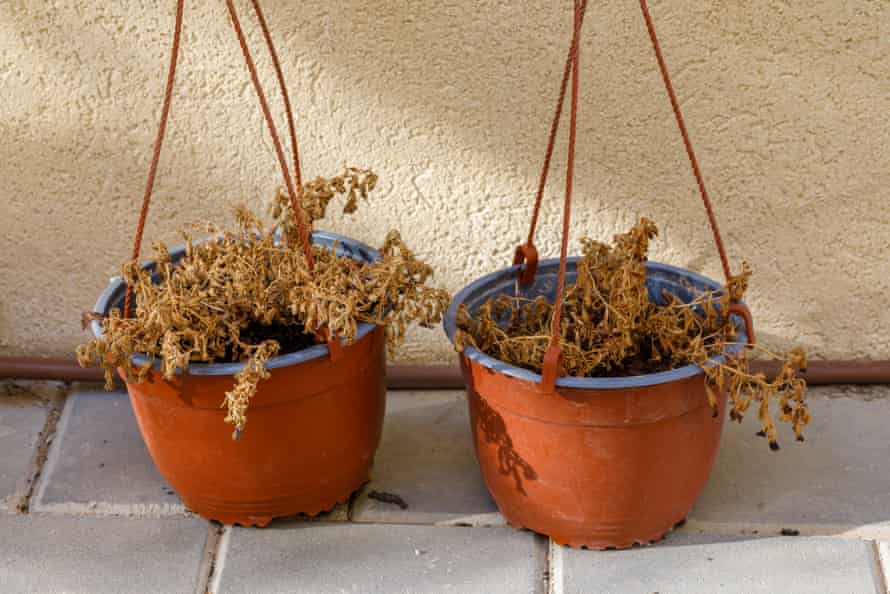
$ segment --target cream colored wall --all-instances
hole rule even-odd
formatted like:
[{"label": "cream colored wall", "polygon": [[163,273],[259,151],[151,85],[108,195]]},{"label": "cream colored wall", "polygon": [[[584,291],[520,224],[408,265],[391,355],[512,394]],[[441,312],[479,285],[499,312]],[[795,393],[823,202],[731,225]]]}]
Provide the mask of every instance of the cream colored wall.
[{"label": "cream colored wall", "polygon": [[[737,1],[652,0],[652,10],[734,263],[748,259],[756,271],[749,300],[763,341],[774,345],[803,344],[819,357],[890,357],[890,195],[890,4],[887,0]],[[526,228],[571,24],[569,0],[482,0],[308,0],[264,2],[297,109],[305,170],[310,175],[334,173],[344,163],[375,167],[383,182],[375,201],[353,218],[338,217],[323,226],[377,245],[393,225],[436,267],[440,283],[451,290],[506,264]],[[0,355],[68,355],[83,336],[78,320],[128,255],[158,118],[171,33],[173,1],[0,0]],[[573,237],[608,238],[645,214],[662,226],[654,258],[719,277],[719,263],[635,0],[590,3],[581,62],[582,85]],[[176,240],[175,228],[193,220],[230,221],[229,206],[241,201],[264,205],[279,182],[270,143],[221,0],[187,0],[182,58],[171,120],[146,239]],[[539,232],[542,254],[555,254],[564,159],[559,148]],[[449,347],[439,330],[414,332],[401,360],[452,362]],[[257,53],[262,49],[246,4],[239,2]],[[259,58],[271,90],[268,61]]]}]

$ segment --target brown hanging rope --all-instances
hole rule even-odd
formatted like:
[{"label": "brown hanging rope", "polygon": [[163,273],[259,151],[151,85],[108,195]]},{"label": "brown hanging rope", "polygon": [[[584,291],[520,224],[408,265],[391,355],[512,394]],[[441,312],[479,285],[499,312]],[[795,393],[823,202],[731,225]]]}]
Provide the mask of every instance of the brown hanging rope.
[{"label": "brown hanging rope", "polygon": [[[290,134],[293,155],[294,171],[292,180],[284,155],[279,135],[272,116],[232,0],[227,0],[227,8],[267,125],[269,129],[294,214],[297,220],[306,259],[310,270],[314,268],[311,246],[310,229],[305,219],[299,193],[302,189],[300,165],[296,132],[291,104],[280,62],[263,13],[258,0],[251,1],[263,34],[281,90]],[[177,0],[173,43],[162,112],[135,238],[131,261],[138,262],[143,235],[171,105],[181,39],[184,0]],[[332,360],[339,358],[342,352],[340,342],[325,329],[323,333],[326,338]],[[132,287],[127,285],[123,317],[129,317],[132,309]]]},{"label": "brown hanging rope", "polygon": [[648,6],[647,0],[640,0],[641,9],[657,60],[664,84],[670,99],[673,111],[684,142],[685,148],[692,167],[709,221],[720,258],[725,278],[728,283],[731,278],[731,272],[724,246],[704,181],[681,111],[663,56]]},{"label": "brown hanging rope", "polygon": [[570,55],[571,75],[570,121],[569,126],[568,153],[566,169],[566,183],[563,214],[562,234],[556,296],[553,311],[551,341],[543,360],[541,385],[544,390],[553,391],[559,372],[562,353],[559,344],[559,337],[561,325],[561,315],[565,289],[565,278],[567,262],[567,253],[570,224],[573,183],[578,101],[580,35],[586,3],[582,0],[575,0],[574,23],[572,46]]},{"label": "brown hanging rope", "polygon": [[[521,269],[519,280],[523,287],[533,282],[536,272],[538,257],[538,252],[533,242],[553,153],[573,61],[573,46],[570,46],[565,66],[557,103],[549,134],[548,142],[535,200],[528,236],[525,244],[520,244],[516,249],[513,265],[518,265],[524,262],[525,266]],[[581,25],[586,11],[587,0],[581,0]]]},{"label": "brown hanging rope", "polygon": [[[184,0],[177,0],[174,34],[165,92],[160,122],[156,138],[146,186],[132,252],[131,262],[138,263],[141,244],[160,156],[171,104],[182,29]],[[132,287],[128,285],[126,289],[123,317],[127,318],[131,315]]]},{"label": "brown hanging rope", "polygon": [[[641,9],[657,60],[664,84],[667,91],[692,169],[698,185],[702,201],[706,211],[727,284],[731,281],[732,277],[727,255],[710,199],[704,181],[669,74],[660,46],[648,6],[647,0],[640,0]],[[738,303],[733,303],[728,307],[729,312],[737,314],[743,318],[745,323],[748,342],[753,345],[756,341],[753,322],[750,312],[746,306]]]},{"label": "brown hanging rope", "polygon": [[252,0],[252,5],[267,45],[282,95],[291,140],[293,163],[293,172],[295,188],[298,194],[297,199],[301,199],[302,189],[302,179],[295,123],[288,91],[275,47],[261,7],[258,0]]},{"label": "brown hanging rope", "polygon": [[[565,289],[565,277],[575,150],[575,141],[577,122],[577,110],[579,47],[580,32],[586,7],[586,0],[575,0],[573,39],[562,82],[534,207],[527,242],[517,247],[514,259],[514,266],[526,262],[517,279],[523,286],[533,282],[537,264],[537,251],[534,245],[534,235],[561,114],[568,79],[571,74],[571,102],[566,187],[557,289],[553,313],[551,342],[543,360],[541,390],[552,391],[559,373],[561,354],[559,346],[562,306]],[[660,46],[646,0],[640,0],[641,9],[660,70],[708,218],[727,284],[732,278],[729,263],[713,209]],[[742,304],[731,304],[728,311],[742,316],[745,322],[748,341],[753,344],[755,339],[753,323],[749,310]]]},{"label": "brown hanging rope", "polygon": [[[302,206],[298,202],[296,190],[286,162],[277,129],[273,119],[248,46],[235,8],[232,0],[225,0],[236,35],[256,93],[273,142],[273,146],[281,168],[286,188],[290,197],[291,205],[296,217],[306,257],[310,270],[314,269],[314,262],[311,251],[311,241],[308,229],[305,224]],[[264,36],[270,49],[270,53],[274,55],[274,48],[270,36]],[[277,58],[273,58],[273,63],[277,63]],[[283,75],[279,79],[283,84]],[[291,114],[288,119],[293,119]]]},{"label": "brown hanging rope", "polygon": [[[184,0],[177,0],[173,42],[161,117],[135,237],[131,261],[138,261],[146,222],[170,110],[180,47],[184,7]],[[295,128],[289,96],[274,45],[258,0],[251,0],[268,47],[280,86],[284,102],[291,138],[294,161],[294,173],[296,180],[296,187],[301,189],[301,180]],[[271,120],[262,90],[258,85],[255,69],[243,38],[234,8],[229,1],[229,8],[237,34],[262,105],[281,161],[283,160],[277,133]],[[292,206],[301,229],[304,228],[301,209],[295,193],[291,191]],[[132,288],[128,286],[125,294],[124,318],[131,314]],[[307,247],[308,234],[304,234],[304,247],[307,251],[307,259],[312,266],[311,251]],[[285,165],[285,183],[290,191],[293,186],[289,183]]]},{"label": "brown hanging rope", "polygon": [[[310,227],[304,216],[301,200],[302,190],[301,171],[294,119],[286,84],[275,47],[264,15],[258,0],[251,1],[266,42],[281,91],[291,139],[294,167],[293,182],[288,173],[280,140],[261,85],[232,0],[227,0],[227,5],[234,28],[265,118],[270,132],[288,192],[292,209],[296,216],[308,265],[310,270],[315,268],[311,250]],[[342,354],[341,342],[324,327],[322,333],[327,343],[331,360],[338,360]]]}]

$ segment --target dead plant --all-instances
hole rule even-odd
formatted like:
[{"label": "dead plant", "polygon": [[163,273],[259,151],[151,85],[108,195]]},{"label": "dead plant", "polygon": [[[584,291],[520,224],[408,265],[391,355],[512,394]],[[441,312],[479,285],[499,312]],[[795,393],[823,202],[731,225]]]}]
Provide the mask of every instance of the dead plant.
[{"label": "dead plant", "polygon": [[[770,410],[771,402],[778,402],[778,419],[791,424],[798,440],[803,440],[802,428],[810,421],[805,396],[806,384],[795,372],[806,368],[806,353],[799,348],[778,356],[757,345],[737,345],[734,319],[724,314],[731,304],[742,300],[752,271],[745,263],[740,274],[718,291],[698,291],[688,303],[667,291],[662,295],[663,303],[651,302],[646,283],[646,263],[650,240],[658,234],[654,223],[644,218],[628,232],[615,237],[614,246],[584,238],[582,255],[575,284],[567,285],[558,339],[563,354],[561,374],[578,377],[598,377],[636,375],[672,369],[694,363],[704,371],[709,402],[717,415],[717,393],[727,389],[731,405],[730,417],[738,422],[752,403],[757,403],[762,435],[767,437],[771,448],[778,449],[776,427]],[[532,299],[503,295],[480,306],[474,315],[463,304],[458,311],[455,345],[459,352],[470,346],[509,364],[540,372],[552,332],[553,305],[542,297]],[[748,354],[755,349],[772,357],[784,358],[783,370],[773,380],[749,370]],[[737,354],[725,354],[732,345],[741,347]]]},{"label": "dead plant", "polygon": [[[245,361],[232,390],[225,394],[226,421],[235,426],[235,436],[245,428],[247,407],[260,382],[269,376],[264,364],[283,349],[282,336],[302,338],[303,346],[324,341],[327,333],[352,341],[362,321],[385,326],[389,351],[399,348],[406,330],[413,322],[427,327],[439,322],[450,298],[445,291],[427,286],[433,270],[413,254],[396,231],[390,231],[380,250],[380,259],[372,264],[337,256],[334,249],[313,245],[314,269],[309,269],[286,193],[279,191],[272,205],[272,224],[266,227],[260,218],[243,206],[236,210],[237,229],[229,232],[207,223],[182,231],[187,253],[175,264],[165,244],[158,242],[154,247],[155,271],[140,269],[134,262],[123,266],[123,278],[133,289],[137,308],[129,319],[116,308],[102,319],[104,335],[76,349],[81,366],[97,363],[105,370],[106,388],[111,390],[115,369],[122,369],[128,382],[144,382],[153,364],[158,363],[164,378],[171,379],[178,370],[186,372],[192,362]],[[344,212],[354,212],[359,198],[367,199],[378,178],[371,171],[347,168],[343,175],[329,179],[319,178],[303,187],[302,204],[311,222],[323,218],[331,200],[338,195],[346,196]],[[149,361],[139,368],[132,363],[131,355],[142,353]],[[200,242],[193,239],[193,232],[210,233],[210,237]]]}]

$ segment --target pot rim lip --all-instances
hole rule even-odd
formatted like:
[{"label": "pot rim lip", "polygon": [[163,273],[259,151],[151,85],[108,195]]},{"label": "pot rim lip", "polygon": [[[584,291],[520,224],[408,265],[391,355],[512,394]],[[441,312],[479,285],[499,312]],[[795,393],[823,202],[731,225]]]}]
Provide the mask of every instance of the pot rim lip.
[{"label": "pot rim lip", "polygon": [[[356,253],[348,254],[356,260],[375,261],[381,259],[378,251],[364,243],[346,236],[327,231],[313,230],[311,234],[313,244],[330,245],[336,242],[340,245],[350,247]],[[268,360],[263,366],[268,370],[296,365],[328,356],[329,350],[327,344],[319,344],[308,348],[279,355]],[[198,376],[232,376],[244,369],[246,362],[228,363],[209,363],[196,362],[189,363],[188,374]],[[108,287],[101,293],[94,307],[94,311],[103,315],[108,313],[114,300],[125,290],[126,284],[121,276],[111,277]],[[359,324],[355,338],[348,342],[345,338],[340,339],[343,349],[362,339],[378,326],[374,324],[364,322]],[[105,337],[101,321],[95,319],[90,321],[90,330],[95,338]],[[131,354],[131,362],[136,366],[142,366],[152,360],[144,354]],[[186,248],[184,244],[168,249],[172,258],[183,255]],[[144,270],[155,266],[155,261],[150,259],[141,262],[140,267]],[[192,241],[194,246],[211,240],[211,236]],[[160,370],[160,362],[156,358],[152,363],[152,369]],[[175,370],[175,376],[183,375],[182,368]],[[358,258],[359,254],[366,254],[368,258]]]},{"label": "pot rim lip", "polygon": [[[647,387],[687,379],[703,373],[702,367],[690,364],[669,370],[635,376],[607,377],[587,377],[559,376],[556,381],[556,387],[590,390],[609,390]],[[471,294],[495,281],[505,277],[515,277],[523,265],[514,265],[485,275],[466,286],[454,296],[443,320],[443,326],[449,340],[453,345],[456,331],[457,309]],[[493,372],[517,379],[540,384],[542,375],[530,370],[506,363],[480,351],[474,347],[467,347],[461,356],[484,367]],[[720,289],[723,285],[714,280],[689,270],[662,263],[646,260],[647,271],[658,271],[680,276],[714,290]],[[732,314],[739,327],[739,343],[747,342],[747,334],[739,316]],[[559,257],[540,261],[539,267],[559,265]],[[567,267],[577,267],[577,263],[583,259],[579,255],[567,258]],[[742,348],[742,344],[736,344],[726,347],[725,352],[731,354],[739,352]],[[715,363],[723,362],[726,358],[722,355],[709,359]]]}]

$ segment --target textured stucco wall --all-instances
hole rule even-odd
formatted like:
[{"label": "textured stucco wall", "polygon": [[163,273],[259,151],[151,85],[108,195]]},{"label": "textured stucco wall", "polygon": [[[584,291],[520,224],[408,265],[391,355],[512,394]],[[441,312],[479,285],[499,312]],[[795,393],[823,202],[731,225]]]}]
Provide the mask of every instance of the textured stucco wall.
[{"label": "textured stucco wall", "polygon": [[[762,340],[778,346],[799,342],[821,357],[890,357],[890,311],[884,301],[890,290],[890,4],[887,0],[741,1],[652,0],[653,12],[734,264],[746,257],[756,270],[750,300]],[[571,24],[570,2],[483,0],[265,0],[296,107],[306,174],[333,174],[344,162],[375,167],[383,182],[376,200],[352,218],[335,217],[324,226],[378,245],[389,226],[399,226],[408,241],[437,267],[439,283],[452,290],[507,263],[526,228]],[[0,355],[67,355],[83,336],[78,319],[128,255],[160,107],[175,2],[73,0],[0,1]],[[584,37],[574,236],[610,237],[644,214],[659,223],[664,233],[654,247],[655,258],[719,277],[719,264],[635,0],[591,2]],[[175,228],[196,220],[230,220],[228,207],[241,200],[264,205],[280,181],[270,143],[222,1],[187,0],[182,58],[173,110],[146,239],[176,240]],[[559,148],[539,232],[542,254],[555,254],[565,153]],[[449,349],[439,330],[414,332],[402,360],[452,361]],[[242,0],[242,10],[258,55],[261,40]],[[272,89],[267,59],[259,62]]]}]

